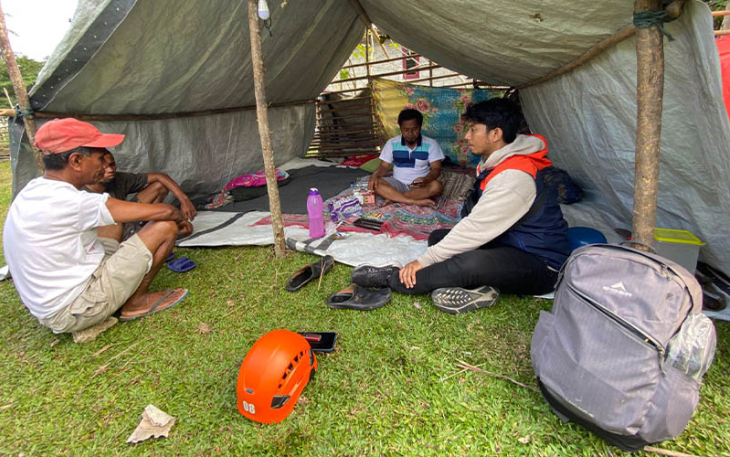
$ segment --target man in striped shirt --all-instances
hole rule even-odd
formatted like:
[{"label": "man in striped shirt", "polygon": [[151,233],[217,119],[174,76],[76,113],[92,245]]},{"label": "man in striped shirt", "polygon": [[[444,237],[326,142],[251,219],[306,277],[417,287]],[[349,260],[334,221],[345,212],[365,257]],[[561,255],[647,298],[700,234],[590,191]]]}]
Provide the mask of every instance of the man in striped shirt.
[{"label": "man in striped shirt", "polygon": [[[441,163],[445,157],[440,147],[436,141],[421,134],[423,119],[422,113],[414,109],[405,109],[398,115],[398,124],[402,134],[388,140],[384,146],[380,156],[381,164],[369,179],[368,189],[390,202],[404,203],[422,206],[434,206],[434,201],[430,198],[440,195],[444,187],[437,179],[441,172]],[[385,177],[392,163],[394,167],[392,177]]]}]

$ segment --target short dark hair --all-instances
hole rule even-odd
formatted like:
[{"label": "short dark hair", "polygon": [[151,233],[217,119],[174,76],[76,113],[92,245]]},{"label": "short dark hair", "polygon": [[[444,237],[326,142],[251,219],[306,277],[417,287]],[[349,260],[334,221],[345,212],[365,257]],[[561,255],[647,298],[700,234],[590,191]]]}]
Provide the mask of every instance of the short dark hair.
[{"label": "short dark hair", "polygon": [[80,147],[61,153],[43,154],[43,163],[46,170],[62,170],[67,166],[69,158],[72,154],[77,153],[87,157],[91,156],[92,153],[106,151],[105,149],[84,147]]},{"label": "short dark hair", "polygon": [[520,122],[520,116],[516,106],[509,100],[502,98],[494,98],[489,100],[484,101],[468,106],[466,110],[462,116],[462,120],[468,123],[485,124],[489,130],[499,127],[503,133],[503,140],[507,143],[512,143],[516,138]]},{"label": "short dark hair", "polygon": [[399,126],[405,121],[411,120],[415,119],[422,128],[423,121],[423,116],[418,110],[414,109],[404,109],[399,113],[397,122]]}]

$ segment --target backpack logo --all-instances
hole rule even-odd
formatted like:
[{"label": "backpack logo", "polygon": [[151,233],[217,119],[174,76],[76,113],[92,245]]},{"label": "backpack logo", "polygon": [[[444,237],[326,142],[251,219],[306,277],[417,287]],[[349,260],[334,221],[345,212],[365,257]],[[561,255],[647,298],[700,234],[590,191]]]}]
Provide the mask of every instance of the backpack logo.
[{"label": "backpack logo", "polygon": [[622,282],[618,282],[610,286],[603,286],[602,288],[604,291],[626,297],[631,297],[634,295],[631,293],[626,291],[626,289]]}]

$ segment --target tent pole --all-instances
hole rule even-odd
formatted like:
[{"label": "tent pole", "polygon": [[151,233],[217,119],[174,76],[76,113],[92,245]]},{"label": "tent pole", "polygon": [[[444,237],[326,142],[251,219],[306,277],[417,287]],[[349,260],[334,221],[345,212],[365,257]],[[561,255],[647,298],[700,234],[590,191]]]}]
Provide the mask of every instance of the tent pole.
[{"label": "tent pole", "polygon": [[251,47],[251,51],[257,113],[257,118],[265,170],[267,190],[269,198],[272,226],[274,234],[274,250],[277,258],[283,257],[286,252],[282,215],[274,162],[272,145],[268,119],[268,112],[264,82],[264,74],[265,70],[263,61],[260,34],[259,20],[257,10],[257,0],[248,0],[248,6],[249,26]]},{"label": "tent pole", "polygon": [[[658,27],[639,28],[636,33],[637,73],[637,118],[635,164],[635,180],[633,214],[632,239],[654,247],[654,229],[656,223],[660,144],[664,78],[664,63],[663,36]],[[634,14],[662,9],[662,0],[635,0]]]},{"label": "tent pole", "polygon": [[[30,101],[22,77],[9,41],[4,12],[0,3],[0,45],[2,48],[2,53],[13,87],[21,112],[30,112]],[[33,146],[36,129],[35,121],[32,115],[22,115],[26,134],[28,137],[31,149],[33,151],[36,164],[42,175],[44,171],[44,166],[40,152]]]},{"label": "tent pole", "polygon": [[390,58],[389,54],[384,46],[380,41],[380,37],[374,28],[372,22],[358,0],[350,0],[351,4],[358,14],[368,30],[372,32],[374,39],[378,41],[381,49],[386,56],[386,58]]}]

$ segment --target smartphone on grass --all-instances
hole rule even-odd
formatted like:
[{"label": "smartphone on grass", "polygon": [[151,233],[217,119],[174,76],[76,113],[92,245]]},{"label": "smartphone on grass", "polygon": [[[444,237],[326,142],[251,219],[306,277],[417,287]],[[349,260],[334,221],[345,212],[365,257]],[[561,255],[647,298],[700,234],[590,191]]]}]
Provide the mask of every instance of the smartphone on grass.
[{"label": "smartphone on grass", "polygon": [[334,351],[337,336],[337,332],[297,332],[301,335],[308,341],[311,347],[314,352],[330,352]]}]

